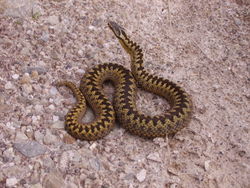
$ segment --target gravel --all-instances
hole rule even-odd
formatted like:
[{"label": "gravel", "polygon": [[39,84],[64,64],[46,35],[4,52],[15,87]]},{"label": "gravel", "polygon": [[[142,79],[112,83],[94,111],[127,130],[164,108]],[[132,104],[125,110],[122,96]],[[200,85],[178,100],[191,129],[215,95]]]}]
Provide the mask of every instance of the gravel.
[{"label": "gravel", "polygon": [[[171,187],[216,187],[241,188],[249,187],[250,171],[250,136],[249,123],[250,76],[249,31],[250,26],[249,11],[249,3],[243,0],[221,1],[183,1],[145,0],[106,1],[54,0],[49,1],[33,0],[0,0],[0,170],[0,187],[29,187],[33,188],[52,187],[111,187],[154,187],[158,188]],[[192,96],[194,111],[190,124],[173,137],[148,140],[131,135],[118,124],[110,134],[100,140],[91,142],[75,140],[64,129],[64,116],[73,105],[75,100],[71,92],[64,88],[56,89],[55,82],[64,79],[79,83],[82,76],[89,68],[108,61],[130,68],[129,58],[106,25],[108,20],[116,21],[124,27],[132,38],[142,46],[145,57],[145,66],[150,72],[177,82]],[[168,103],[157,96],[139,90],[137,97],[137,106],[143,113],[157,115],[168,109]],[[103,88],[108,96],[112,100],[114,89],[109,84]],[[93,112],[88,108],[84,123],[93,120]]]}]

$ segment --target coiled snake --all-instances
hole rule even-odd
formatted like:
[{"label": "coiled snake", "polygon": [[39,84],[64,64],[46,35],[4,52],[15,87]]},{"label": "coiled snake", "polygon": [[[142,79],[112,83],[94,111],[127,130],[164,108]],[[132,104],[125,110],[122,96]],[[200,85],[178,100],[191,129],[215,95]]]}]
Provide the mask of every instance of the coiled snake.
[{"label": "coiled snake", "polygon": [[[122,66],[117,64],[109,63],[98,65],[89,70],[82,78],[80,84],[80,88],[71,82],[67,81],[58,82],[57,86],[65,86],[71,89],[77,100],[76,105],[69,111],[65,117],[65,128],[69,134],[76,138],[83,140],[96,140],[102,138],[110,132],[114,126],[115,116],[124,128],[133,134],[147,138],[163,137],[167,135],[172,134],[183,128],[190,118],[192,108],[191,101],[188,95],[181,87],[166,79],[148,73],[143,66],[143,55],[140,46],[128,38],[123,28],[114,22],[109,22],[108,25],[118,39],[122,46],[131,57],[131,72]],[[170,105],[170,109],[162,115],[150,116],[144,114],[137,110],[135,101],[137,87],[153,93],[166,99]],[[115,91],[113,105],[104,94],[103,89],[103,82],[107,80],[111,80],[115,87]],[[86,109],[86,100],[94,112],[96,119],[90,123],[81,123],[80,120]]]}]

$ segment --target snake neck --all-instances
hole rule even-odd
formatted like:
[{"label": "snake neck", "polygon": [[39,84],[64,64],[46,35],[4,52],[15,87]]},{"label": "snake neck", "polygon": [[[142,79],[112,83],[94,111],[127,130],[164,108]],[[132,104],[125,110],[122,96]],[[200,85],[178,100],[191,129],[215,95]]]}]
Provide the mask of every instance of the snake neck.
[{"label": "snake neck", "polygon": [[[142,76],[147,72],[144,70],[143,63],[143,57],[142,50],[139,45],[131,40],[130,39],[127,35],[124,28],[112,21],[111,21],[107,23],[109,27],[113,32],[115,36],[116,36],[119,41],[121,45],[130,56],[131,58],[131,71],[134,77],[139,83],[143,81]],[[142,84],[138,84],[139,87]]]},{"label": "snake neck", "polygon": [[136,43],[131,40],[125,35],[123,35],[123,38],[119,40],[120,43],[125,50],[130,56],[131,60],[131,71],[133,75],[138,82],[138,85],[141,85],[141,77],[144,72],[145,72],[145,68],[143,66],[143,55],[141,47]]}]

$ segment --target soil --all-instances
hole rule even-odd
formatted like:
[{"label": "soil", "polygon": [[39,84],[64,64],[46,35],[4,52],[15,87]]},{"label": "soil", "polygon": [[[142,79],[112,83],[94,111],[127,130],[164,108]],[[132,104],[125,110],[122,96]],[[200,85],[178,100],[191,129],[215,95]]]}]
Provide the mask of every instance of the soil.
[{"label": "soil", "polygon": [[[250,182],[250,41],[250,5],[247,0],[209,1],[125,0],[102,1],[58,0],[43,1],[23,0],[0,0],[0,152],[0,187],[57,188],[61,187],[74,188],[78,187],[105,188],[113,187],[144,188],[185,188],[189,187],[212,188],[250,188]],[[194,106],[193,113],[190,123],[173,137],[148,140],[129,134],[118,123],[113,131],[107,136],[97,141],[79,141],[68,135],[64,128],[64,116],[73,105],[75,100],[70,91],[64,88],[57,89],[54,83],[60,80],[69,80],[78,84],[83,74],[94,65],[111,62],[130,68],[130,59],[107,26],[109,20],[115,21],[124,27],[131,38],[143,48],[146,69],[150,72],[176,82],[191,95]],[[161,98],[139,90],[137,107],[146,114],[159,115],[167,109],[167,102]],[[112,86],[108,85],[104,89],[110,98],[113,92]],[[89,110],[84,121],[92,121],[93,113]]]}]

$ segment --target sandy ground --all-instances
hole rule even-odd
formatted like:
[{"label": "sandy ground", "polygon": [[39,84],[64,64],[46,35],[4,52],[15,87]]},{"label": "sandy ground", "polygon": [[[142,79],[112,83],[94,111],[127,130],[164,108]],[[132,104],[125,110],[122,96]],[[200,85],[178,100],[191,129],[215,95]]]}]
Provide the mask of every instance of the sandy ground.
[{"label": "sandy ground", "polygon": [[[250,107],[249,103],[250,97],[250,7],[247,0],[230,0],[226,1],[212,0],[201,1],[135,0],[112,1],[92,0],[83,1],[77,0],[38,1],[28,0],[0,0],[0,161],[0,187],[58,188],[62,187],[73,188],[77,187],[106,188],[112,187],[147,188],[185,188],[189,187],[212,188],[250,188]],[[108,136],[95,142],[77,141],[68,135],[64,129],[64,116],[75,101],[70,92],[64,88],[58,90],[52,85],[55,81],[66,79],[79,83],[81,77],[87,69],[99,63],[112,62],[130,67],[129,57],[122,49],[107,26],[107,20],[116,21],[124,27],[129,35],[143,47],[145,58],[145,66],[150,72],[178,82],[192,97],[194,105],[194,113],[190,124],[171,138],[159,138],[152,140],[147,140],[131,135],[118,125]],[[159,114],[166,110],[167,102],[153,95],[143,92],[138,92],[138,108],[149,114]],[[109,96],[112,92],[109,87],[104,87]],[[88,113],[87,117],[91,119],[92,114]]]}]

